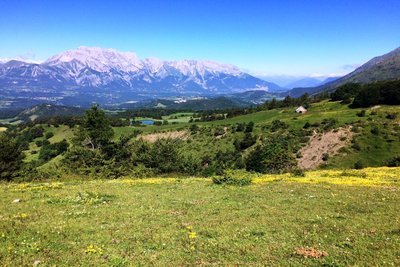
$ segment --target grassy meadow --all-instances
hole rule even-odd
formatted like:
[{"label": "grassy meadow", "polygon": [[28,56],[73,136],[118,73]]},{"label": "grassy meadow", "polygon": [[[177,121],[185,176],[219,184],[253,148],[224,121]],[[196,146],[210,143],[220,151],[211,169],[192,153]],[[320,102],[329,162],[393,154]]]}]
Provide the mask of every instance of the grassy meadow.
[{"label": "grassy meadow", "polygon": [[[1,198],[0,202],[0,261],[3,266],[28,266],[39,260],[42,266],[163,266],[215,265],[230,266],[234,265],[269,266],[400,266],[400,207],[399,180],[400,168],[369,168],[357,171],[317,171],[307,172],[305,177],[294,177],[288,174],[280,175],[265,175],[254,178],[251,185],[242,187],[213,185],[209,178],[167,178],[96,180],[86,181],[77,179],[43,183],[0,183]],[[311,248],[322,253],[323,257],[311,258],[295,252]],[[19,203],[12,203],[16,199],[20,199]]]}]

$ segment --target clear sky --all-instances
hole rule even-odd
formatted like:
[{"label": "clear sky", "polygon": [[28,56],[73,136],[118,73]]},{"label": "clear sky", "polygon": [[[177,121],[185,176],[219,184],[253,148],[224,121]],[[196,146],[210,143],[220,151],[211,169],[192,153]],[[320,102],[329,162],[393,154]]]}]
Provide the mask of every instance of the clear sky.
[{"label": "clear sky", "polygon": [[0,58],[23,57],[38,60],[43,60],[54,54],[83,45],[88,46],[96,46],[136,52],[139,58],[154,57],[170,60],[179,59],[207,59],[234,64],[245,70],[262,75],[301,75],[341,73],[348,72],[357,65],[400,46],[400,0],[252,0],[169,0],[159,1],[111,0],[107,1],[75,0],[30,0],[0,0]]}]

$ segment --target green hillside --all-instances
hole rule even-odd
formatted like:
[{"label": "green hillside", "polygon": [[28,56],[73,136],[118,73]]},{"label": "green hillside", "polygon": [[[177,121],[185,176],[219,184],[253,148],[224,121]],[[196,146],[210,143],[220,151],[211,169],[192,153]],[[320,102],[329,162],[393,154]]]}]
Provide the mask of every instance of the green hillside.
[{"label": "green hillside", "polygon": [[[312,135],[312,131],[324,131],[324,120],[336,119],[333,128],[353,126],[357,128],[352,143],[348,144],[346,148],[341,149],[339,154],[333,155],[319,168],[352,168],[356,162],[361,161],[364,166],[383,166],[388,159],[400,154],[400,140],[398,132],[399,118],[388,119],[386,114],[395,114],[400,113],[400,106],[383,106],[366,109],[365,116],[361,117],[357,115],[363,109],[351,109],[338,102],[323,101],[311,105],[306,114],[298,114],[294,112],[295,107],[262,111],[226,119],[205,122],[187,123],[192,113],[178,113],[163,117],[165,119],[173,118],[169,124],[157,126],[153,125],[139,126],[113,127],[115,133],[114,140],[118,140],[122,136],[128,136],[140,130],[140,136],[157,133],[161,135],[166,132],[187,131],[189,138],[179,143],[179,149],[182,154],[190,155],[196,158],[201,158],[207,156],[212,157],[219,151],[234,150],[234,140],[244,138],[244,132],[238,132],[234,130],[237,124],[254,122],[253,135],[260,139],[266,138],[271,135],[270,128],[273,122],[278,120],[286,124],[289,128],[280,130],[272,134],[285,134],[292,131],[298,132],[303,130],[305,124],[313,125],[308,129],[309,135],[306,140],[302,139],[299,148],[307,143],[307,139]],[[73,130],[64,124],[58,127],[44,125],[45,132],[51,132],[55,135],[49,139],[50,143],[59,142],[64,139],[70,140],[73,136]],[[30,143],[29,150],[25,152],[26,156],[25,161],[30,162],[38,159],[39,148],[35,145],[36,141],[45,139],[41,137],[34,140]],[[216,129],[225,129],[226,133],[219,137],[215,133]],[[199,128],[195,133],[190,133],[190,128],[193,124]],[[372,128],[380,128],[377,134],[370,133]],[[52,166],[52,160],[44,166]],[[54,161],[59,162],[61,157],[57,157]],[[215,150],[209,150],[212,146]]]}]

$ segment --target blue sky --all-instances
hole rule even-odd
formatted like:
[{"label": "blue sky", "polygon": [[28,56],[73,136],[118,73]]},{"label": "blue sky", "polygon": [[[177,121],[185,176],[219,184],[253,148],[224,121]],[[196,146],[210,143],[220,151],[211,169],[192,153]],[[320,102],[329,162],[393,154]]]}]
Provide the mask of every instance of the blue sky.
[{"label": "blue sky", "polygon": [[303,0],[261,1],[209,0],[121,1],[92,1],[58,0],[47,1],[1,0],[0,5],[0,58],[17,57],[25,57],[37,60],[43,60],[54,54],[83,45],[88,46],[96,46],[136,52],[140,58],[153,57],[170,60],[177,59],[207,59],[234,64],[249,72],[261,75],[308,75],[340,73],[349,72],[357,65],[400,46],[400,0]]}]

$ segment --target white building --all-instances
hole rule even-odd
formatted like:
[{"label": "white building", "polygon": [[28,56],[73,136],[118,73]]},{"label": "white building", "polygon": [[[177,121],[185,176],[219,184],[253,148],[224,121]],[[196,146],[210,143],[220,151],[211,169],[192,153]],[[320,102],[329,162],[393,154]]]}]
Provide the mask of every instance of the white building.
[{"label": "white building", "polygon": [[303,106],[298,107],[295,111],[297,112],[295,113],[306,113],[307,112],[307,108],[306,110]]}]

